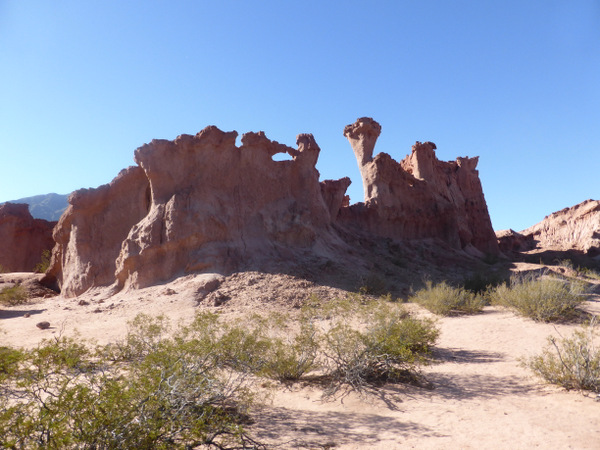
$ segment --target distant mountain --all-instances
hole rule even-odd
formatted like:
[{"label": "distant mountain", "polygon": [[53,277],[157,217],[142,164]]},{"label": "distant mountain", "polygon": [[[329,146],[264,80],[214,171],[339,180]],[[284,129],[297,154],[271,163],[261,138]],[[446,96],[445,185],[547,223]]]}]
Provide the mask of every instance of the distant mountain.
[{"label": "distant mountain", "polygon": [[60,217],[68,205],[67,199],[70,194],[63,195],[54,193],[49,193],[51,194],[40,195],[13,200],[9,201],[12,203],[25,203],[29,205],[30,212],[33,217],[53,221],[57,221]]}]

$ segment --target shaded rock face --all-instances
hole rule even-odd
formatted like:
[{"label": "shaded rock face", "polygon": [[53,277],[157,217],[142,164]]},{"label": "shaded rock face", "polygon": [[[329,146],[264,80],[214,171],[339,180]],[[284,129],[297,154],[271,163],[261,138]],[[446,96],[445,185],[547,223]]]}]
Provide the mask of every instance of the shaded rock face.
[{"label": "shaded rock face", "polygon": [[526,236],[511,229],[506,230],[501,230],[496,232],[500,251],[506,255],[510,255],[512,253],[517,253],[532,250],[535,246],[535,242],[531,236]]},{"label": "shaded rock face", "polygon": [[130,167],[121,171],[111,183],[94,189],[80,189],[71,194],[68,200],[70,204],[54,229],[53,236],[56,242],[50,267],[46,274],[45,284],[55,287],[59,287],[64,295],[70,297],[79,295],[94,286],[104,286],[111,285],[115,279],[116,260],[120,253],[122,244],[132,227],[146,215],[150,206],[149,192],[149,184],[144,172],[140,167]]},{"label": "shaded rock face", "polygon": [[[53,232],[56,243],[47,281],[56,281],[64,296],[75,296],[95,286],[112,286],[116,289],[144,287],[190,273],[207,272],[228,274],[238,270],[278,270],[285,267],[315,266],[315,261],[335,261],[358,270],[363,255],[353,247],[361,235],[373,239],[442,239],[457,249],[477,254],[497,252],[497,244],[490,222],[475,166],[478,159],[459,158],[456,162],[444,163],[436,160],[432,143],[417,144],[410,156],[398,164],[387,154],[371,155],[381,127],[371,119],[361,119],[345,131],[358,158],[367,198],[366,203],[350,206],[346,191],[351,179],[320,181],[316,165],[320,150],[312,135],[303,133],[297,137],[297,149],[267,139],[263,132],[243,134],[240,147],[235,145],[237,132],[224,132],[211,125],[195,135],[181,135],[173,141],[155,140],[135,150],[136,166],[123,170],[111,183],[100,188],[76,191],[69,199],[70,204]],[[292,160],[273,161],[276,153],[288,153]]]},{"label": "shaded rock face", "polygon": [[539,223],[519,233],[534,241],[534,247],[545,250],[563,251],[574,250],[579,251],[594,257],[600,255],[600,200],[587,200],[579,204],[559,211],[547,216]]},{"label": "shaded rock face", "polygon": [[375,142],[381,131],[380,125],[371,118],[361,118],[344,128],[344,134],[348,139],[357,158],[365,192],[365,203],[352,206],[342,211],[341,220],[347,225],[358,226],[375,235],[396,239],[440,238],[454,248],[464,249],[473,253],[498,254],[499,250],[476,167],[479,158],[458,158],[453,162],[442,162],[437,159],[435,153],[436,145],[430,142],[417,142],[412,148],[412,153],[401,162],[397,162],[384,152],[373,157]]},{"label": "shaded rock face", "polygon": [[27,204],[3,203],[0,207],[0,265],[5,272],[30,272],[34,270],[36,265],[41,262],[42,253],[46,250],[52,250],[54,243],[52,236],[52,229],[56,222],[51,222],[41,219],[34,219],[29,212]]}]

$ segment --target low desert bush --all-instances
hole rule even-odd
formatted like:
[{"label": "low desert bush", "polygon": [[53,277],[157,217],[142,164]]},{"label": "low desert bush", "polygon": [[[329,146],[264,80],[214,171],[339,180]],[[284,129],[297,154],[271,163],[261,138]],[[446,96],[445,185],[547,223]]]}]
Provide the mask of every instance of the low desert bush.
[{"label": "low desert bush", "polygon": [[427,281],[425,288],[418,291],[409,300],[422,306],[436,314],[446,316],[465,314],[473,314],[481,312],[486,303],[485,299],[482,295],[474,293],[468,290],[451,286],[445,282],[434,285],[431,281]]},{"label": "low desert bush", "polygon": [[[326,375],[330,380],[330,386],[324,395],[329,396],[334,395],[341,389],[347,388],[361,392],[372,383],[414,381],[419,379],[419,367],[426,363],[431,348],[438,338],[439,332],[432,321],[412,318],[401,305],[393,304],[379,300],[366,303],[358,307],[360,312],[351,321],[342,314],[335,317],[330,328],[325,332],[322,348]],[[344,302],[339,307],[344,308]]]},{"label": "low desert bush", "polygon": [[292,337],[285,338],[275,338],[272,343],[265,357],[265,364],[260,374],[282,381],[295,381],[300,379],[304,375],[315,369],[319,368],[318,358],[320,333],[312,321],[308,320],[303,320],[300,324],[300,331]]},{"label": "low desert bush", "polygon": [[585,284],[579,282],[547,277],[536,278],[530,277],[513,277],[509,283],[497,287],[489,292],[491,303],[509,308],[522,315],[541,322],[550,322],[565,321],[577,316],[577,308],[584,299]]},{"label": "low desert bush", "polygon": [[398,304],[357,296],[330,304],[324,313],[330,317],[322,320],[320,310],[313,305],[301,311],[299,321],[292,321],[289,316],[275,314],[247,317],[235,322],[225,322],[213,313],[199,313],[190,324],[172,329],[167,318],[140,314],[130,323],[127,337],[120,342],[94,348],[73,338],[59,337],[44,341],[33,350],[15,350],[0,346],[0,448],[116,449],[121,448],[157,449],[210,447],[215,448],[263,448],[244,429],[249,409],[258,394],[252,389],[257,376],[286,381],[299,379],[314,370],[329,383],[328,396],[344,388],[361,391],[374,382],[415,380],[439,334],[432,321],[414,319]]},{"label": "low desert bush", "polygon": [[28,299],[27,291],[21,285],[17,284],[10,287],[6,287],[0,290],[0,304],[6,306],[17,306],[26,303]]},{"label": "low desert bush", "polygon": [[42,342],[36,349],[12,355],[8,368],[0,367],[2,375],[8,373],[2,380],[3,394],[0,403],[0,448],[70,448],[101,449],[133,448],[148,449],[195,448],[201,445],[219,448],[260,448],[243,429],[247,408],[253,400],[243,375],[226,372],[219,366],[218,351],[212,346],[166,336],[160,324],[165,322],[140,315],[126,340],[118,347],[100,348],[95,351],[69,338],[61,337]]},{"label": "low desert bush", "polygon": [[568,389],[587,390],[600,393],[600,349],[598,345],[599,336],[595,326],[595,320],[592,323],[574,332],[572,336],[558,340],[553,337],[548,337],[548,345],[541,354],[530,359],[525,363],[534,373],[549,383],[558,385]]}]

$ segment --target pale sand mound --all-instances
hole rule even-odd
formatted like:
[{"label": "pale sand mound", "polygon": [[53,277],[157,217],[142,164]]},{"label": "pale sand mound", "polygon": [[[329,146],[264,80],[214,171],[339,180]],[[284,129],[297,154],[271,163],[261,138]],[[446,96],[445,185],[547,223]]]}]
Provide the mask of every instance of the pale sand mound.
[{"label": "pale sand mound", "polygon": [[[431,390],[410,386],[388,385],[362,397],[354,394],[329,402],[321,401],[319,387],[297,384],[291,387],[280,386],[273,395],[272,403],[258,410],[251,429],[259,439],[282,444],[280,448],[326,448],[330,446],[341,449],[450,448],[600,448],[600,403],[592,396],[544,385],[519,364],[519,358],[539,353],[545,344],[547,335],[569,335],[578,325],[539,324],[493,307],[489,307],[480,315],[438,319],[441,335],[435,352],[441,363],[424,368],[424,373],[435,388]],[[79,297],[68,299],[57,297],[18,307],[0,309],[1,345],[33,346],[42,339],[63,333],[69,335],[78,330],[82,336],[106,343],[123,337],[127,331],[126,323],[138,313],[165,314],[175,320],[190,320],[196,310],[205,308],[233,316],[249,311],[272,309],[289,309],[312,293],[322,297],[342,295],[343,291],[317,285],[288,276],[250,273],[231,276],[205,298],[208,276],[190,276],[166,285],[122,293],[109,298],[106,291],[91,292]],[[600,296],[595,295],[586,306],[589,311],[600,313]],[[43,320],[49,321],[52,328],[42,331],[34,325]],[[213,306],[218,292],[225,301],[220,307]],[[429,315],[413,305],[408,305],[420,314]]]}]

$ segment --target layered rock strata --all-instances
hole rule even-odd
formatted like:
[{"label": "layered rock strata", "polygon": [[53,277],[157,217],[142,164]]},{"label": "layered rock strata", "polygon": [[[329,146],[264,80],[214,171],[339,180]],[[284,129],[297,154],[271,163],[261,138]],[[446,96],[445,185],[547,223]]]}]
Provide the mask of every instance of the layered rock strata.
[{"label": "layered rock strata", "polygon": [[600,255],[600,201],[590,199],[571,207],[563,209],[547,216],[539,223],[519,233],[532,240],[536,248],[559,251],[576,250],[593,256]]},{"label": "layered rock strata", "polygon": [[[457,250],[479,255],[498,252],[477,172],[477,158],[461,158],[449,163],[437,161],[432,143],[416,144],[411,155],[399,164],[384,153],[372,157],[380,127],[373,119],[362,118],[345,130],[357,157],[364,183],[366,200],[364,204],[349,206],[346,190],[350,183],[348,178],[320,182],[316,165],[320,150],[312,135],[303,133],[297,137],[297,149],[267,139],[263,132],[243,134],[240,147],[236,146],[237,132],[224,132],[211,125],[195,135],[181,135],[173,141],[155,140],[135,150],[136,166],[122,171],[110,184],[94,189],[76,191],[69,199],[70,205],[53,232],[56,244],[48,280],[55,280],[65,296],[74,296],[94,287],[112,285],[115,289],[144,287],[190,273],[207,272],[230,273],[237,270],[275,270],[285,264],[300,266],[314,263],[315,258],[349,261],[348,255],[356,254],[348,237],[366,233],[370,238],[413,239],[441,239]],[[276,153],[288,153],[293,159],[284,161],[272,160]]]}]

